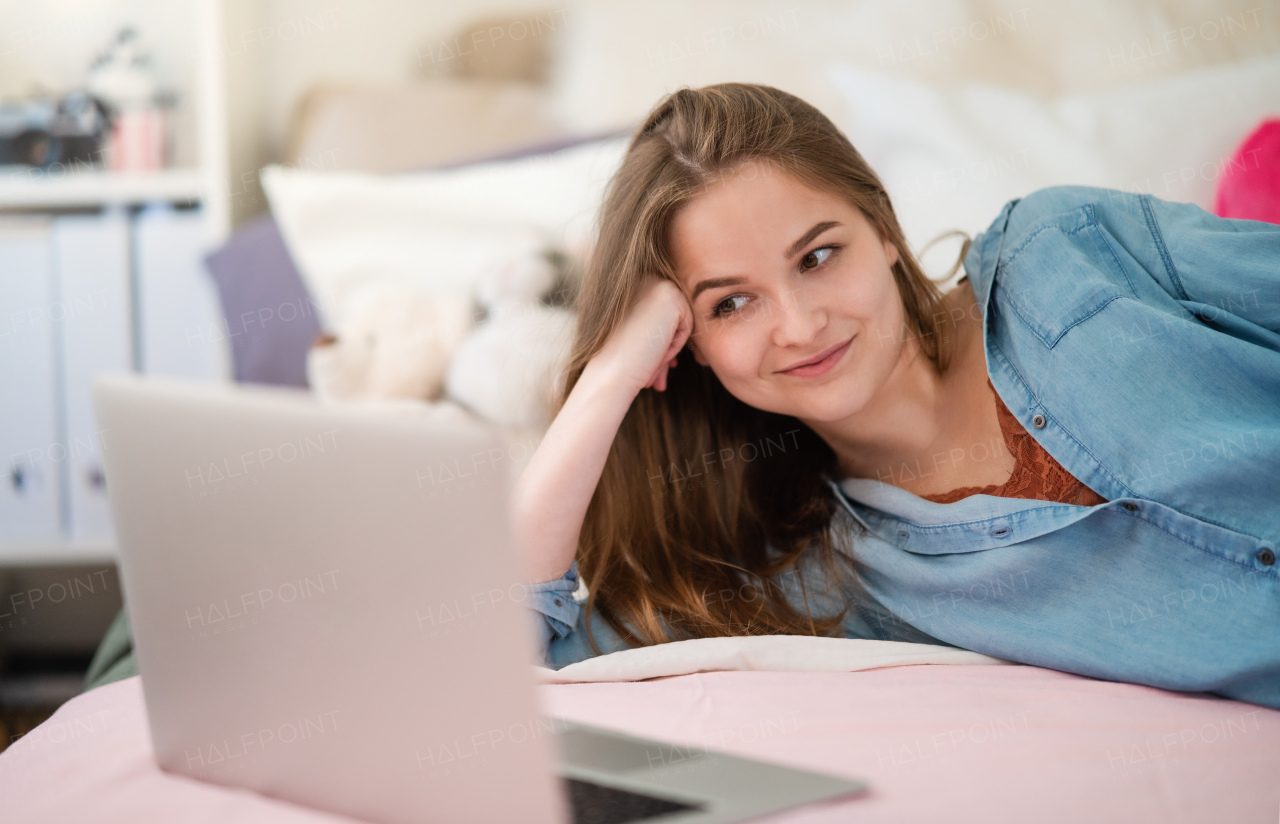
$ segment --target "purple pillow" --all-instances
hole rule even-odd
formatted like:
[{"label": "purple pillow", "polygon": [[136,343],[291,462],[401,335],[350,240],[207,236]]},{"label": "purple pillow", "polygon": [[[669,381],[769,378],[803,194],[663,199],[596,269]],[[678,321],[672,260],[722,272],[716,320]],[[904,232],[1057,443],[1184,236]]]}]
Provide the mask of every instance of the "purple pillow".
[{"label": "purple pillow", "polygon": [[306,387],[306,353],[321,329],[316,304],[311,298],[288,252],[283,238],[273,218],[268,214],[252,220],[237,228],[225,245],[205,256],[205,264],[218,289],[225,320],[224,333],[228,336],[236,381]]}]

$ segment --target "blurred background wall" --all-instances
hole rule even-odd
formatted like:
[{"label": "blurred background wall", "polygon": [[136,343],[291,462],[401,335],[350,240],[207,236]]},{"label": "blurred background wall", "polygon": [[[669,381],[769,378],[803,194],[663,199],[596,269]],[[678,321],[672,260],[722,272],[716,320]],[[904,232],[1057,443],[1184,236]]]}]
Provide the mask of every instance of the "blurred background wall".
[{"label": "blurred background wall", "polygon": [[[512,41],[528,29],[522,48],[540,47],[542,64],[535,71],[555,88],[551,109],[565,129],[606,126],[637,116],[664,89],[731,79],[769,81],[789,90],[809,92],[818,108],[837,105],[835,96],[804,78],[825,60],[842,59],[876,69],[939,80],[976,77],[1045,93],[1086,90],[1280,50],[1278,0],[1075,0],[1065,3],[1042,0],[739,0],[633,2],[614,0],[471,0],[465,3],[424,0],[222,0],[216,4],[221,28],[213,43],[224,82],[228,189],[234,223],[265,209],[255,172],[266,163],[290,160],[290,137],[308,92],[318,87],[394,85],[472,73],[531,71],[510,65]],[[193,16],[199,0],[46,0],[40,3],[0,1],[0,96],[67,89],[80,81],[90,60],[119,25],[134,24],[154,55],[157,72],[176,90],[173,164],[193,162],[199,144],[193,105],[198,87],[191,55],[206,36]]]},{"label": "blurred background wall", "polygon": [[[544,10],[544,3],[503,0],[469,0],[463,4],[441,0],[368,0],[227,0],[225,38],[230,151],[233,177],[252,173],[266,164],[287,159],[289,128],[307,91],[318,84],[402,84],[423,78],[449,74],[454,68],[449,60],[441,59],[438,45],[468,23],[490,16],[514,16]],[[236,210],[240,220],[266,208],[260,196]],[[323,165],[325,158],[318,157],[312,162]]]}]

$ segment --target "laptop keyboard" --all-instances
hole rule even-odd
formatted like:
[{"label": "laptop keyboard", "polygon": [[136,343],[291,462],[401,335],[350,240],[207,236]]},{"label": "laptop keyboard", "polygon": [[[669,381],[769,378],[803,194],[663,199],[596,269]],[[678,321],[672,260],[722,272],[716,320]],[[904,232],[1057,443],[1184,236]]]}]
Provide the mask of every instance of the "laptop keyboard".
[{"label": "laptop keyboard", "polygon": [[573,778],[563,778],[568,792],[574,824],[623,824],[627,822],[651,820],[677,812],[702,809],[702,805],[692,805],[597,784]]}]

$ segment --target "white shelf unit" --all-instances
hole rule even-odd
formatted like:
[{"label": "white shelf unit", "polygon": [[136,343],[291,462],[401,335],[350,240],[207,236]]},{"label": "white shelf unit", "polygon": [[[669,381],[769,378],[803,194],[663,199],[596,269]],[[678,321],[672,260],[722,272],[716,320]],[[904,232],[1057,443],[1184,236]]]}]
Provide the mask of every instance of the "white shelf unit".
[{"label": "white shelf unit", "polygon": [[124,205],[158,201],[197,201],[203,203],[206,199],[206,179],[201,169],[167,169],[153,172],[115,173],[103,171],[82,171],[55,177],[45,177],[20,170],[12,170],[0,176],[0,209],[21,210],[46,209],[53,210],[111,205]]},{"label": "white shelf unit", "polygon": [[[221,0],[189,0],[194,80],[191,105],[195,118],[195,141],[198,162],[195,166],[137,173],[115,173],[94,170],[74,171],[58,174],[35,169],[0,168],[0,211],[53,210],[166,201],[198,202],[205,220],[207,241],[211,246],[224,240],[230,229],[229,152],[224,27],[226,17]],[[111,33],[103,31],[103,40]]]},{"label": "white shelf unit", "polygon": [[26,566],[81,565],[114,563],[117,558],[117,549],[113,544],[102,542],[81,542],[66,540],[67,541],[34,542],[10,545],[0,547],[0,566],[9,567]]},{"label": "white shelf unit", "polygon": [[[37,170],[0,167],[0,217],[22,215],[30,219],[95,209],[120,211],[159,203],[195,205],[198,210],[203,250],[210,250],[225,240],[230,230],[230,200],[228,182],[228,132],[223,30],[224,12],[221,0],[189,0],[194,48],[190,51],[196,79],[191,100],[196,127],[197,164],[188,167],[136,173],[117,173],[93,170],[53,174]],[[68,528],[66,477],[64,469],[61,509],[62,538],[0,539],[0,567],[51,564],[113,563],[118,553],[111,539],[99,537],[76,537]],[[67,437],[65,407],[59,414],[60,437]],[[135,338],[145,318],[132,316]],[[10,471],[11,456],[3,455],[5,475]],[[138,366],[135,343],[134,367]],[[112,33],[104,30],[103,40]]]}]

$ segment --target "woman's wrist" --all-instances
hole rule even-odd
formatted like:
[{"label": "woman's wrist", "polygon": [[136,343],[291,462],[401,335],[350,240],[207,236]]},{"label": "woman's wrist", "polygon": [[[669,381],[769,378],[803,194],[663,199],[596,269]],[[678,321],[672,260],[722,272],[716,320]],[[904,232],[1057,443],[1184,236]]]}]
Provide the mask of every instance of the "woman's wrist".
[{"label": "woman's wrist", "polygon": [[614,398],[628,407],[643,387],[627,374],[626,370],[616,364],[607,350],[603,350],[592,357],[585,366],[574,389],[584,385],[587,389],[586,393]]}]

